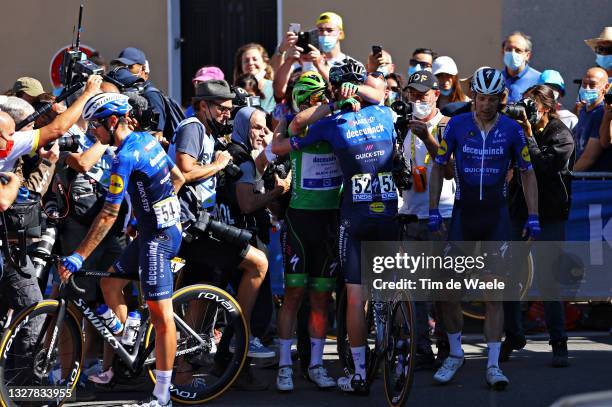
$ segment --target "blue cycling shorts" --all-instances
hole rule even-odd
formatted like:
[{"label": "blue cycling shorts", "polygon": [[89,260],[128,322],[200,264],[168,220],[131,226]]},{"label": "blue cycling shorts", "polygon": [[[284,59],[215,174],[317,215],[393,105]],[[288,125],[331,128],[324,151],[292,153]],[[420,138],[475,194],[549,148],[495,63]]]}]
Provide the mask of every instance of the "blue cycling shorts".
[{"label": "blue cycling shorts", "polygon": [[175,225],[152,233],[140,234],[127,247],[113,267],[118,274],[139,274],[141,286],[145,301],[155,301],[170,298],[173,293],[173,277],[171,267],[171,259],[178,255],[181,243],[182,233],[179,225]]}]

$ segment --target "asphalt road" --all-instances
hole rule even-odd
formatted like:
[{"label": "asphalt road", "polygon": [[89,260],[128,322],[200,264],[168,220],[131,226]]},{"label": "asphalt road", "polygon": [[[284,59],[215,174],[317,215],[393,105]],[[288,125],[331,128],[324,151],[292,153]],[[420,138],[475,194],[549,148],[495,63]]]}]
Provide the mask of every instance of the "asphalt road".
[{"label": "asphalt road", "polygon": [[[545,336],[531,336],[525,349],[514,354],[512,360],[501,366],[511,383],[504,393],[488,390],[484,378],[486,363],[486,345],[482,343],[480,335],[469,335],[465,340],[466,364],[451,383],[445,386],[435,385],[432,379],[433,371],[416,371],[413,388],[407,406],[438,406],[501,407],[505,406],[520,407],[539,407],[549,406],[557,399],[567,395],[612,389],[612,336],[606,333],[592,333],[574,333],[569,340],[570,367],[561,369],[550,368],[551,351]],[[325,407],[385,406],[384,392],[380,378],[376,381],[368,398],[345,395],[338,391],[319,391],[301,377],[296,377],[295,384],[296,388],[292,394],[281,394],[275,391],[274,384],[276,369],[253,368],[260,379],[270,383],[269,390],[260,392],[246,392],[231,390],[207,406],[242,406]],[[150,386],[144,386],[139,393],[127,388],[116,387],[112,392],[97,392],[98,401],[86,403],[72,403],[67,406],[114,406],[144,398],[149,394]],[[335,349],[335,343],[330,341],[326,347],[325,358],[331,374],[338,378],[341,372]]]}]

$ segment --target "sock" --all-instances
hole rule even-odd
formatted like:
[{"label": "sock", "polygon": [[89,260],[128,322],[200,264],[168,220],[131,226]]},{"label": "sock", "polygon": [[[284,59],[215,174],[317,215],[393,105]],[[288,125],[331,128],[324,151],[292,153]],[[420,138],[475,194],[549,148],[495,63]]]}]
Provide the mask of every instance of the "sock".
[{"label": "sock", "polygon": [[355,367],[355,375],[360,375],[362,380],[366,380],[366,346],[360,346],[358,347],[351,347],[351,351]]},{"label": "sock", "polygon": [[325,338],[316,338],[310,337],[311,347],[311,358],[309,368],[317,365],[322,365],[322,360],[324,349],[325,342]]},{"label": "sock", "polygon": [[487,368],[491,367],[492,366],[498,366],[499,355],[500,355],[501,342],[489,342],[487,343],[488,349],[488,355]]},{"label": "sock", "polygon": [[450,334],[452,333],[447,333],[448,338],[450,347],[450,355],[458,357],[463,357],[464,353],[462,348],[461,345],[461,332],[456,332],[458,333]]},{"label": "sock", "polygon": [[285,339],[279,338],[280,343],[279,352],[280,353],[279,358],[279,366],[292,366],[291,351],[292,339]]},{"label": "sock", "polygon": [[168,370],[164,371],[160,370],[156,370],[155,373],[156,379],[156,383],[152,394],[156,397],[160,404],[167,404],[170,399],[170,387],[172,374],[172,370]]}]

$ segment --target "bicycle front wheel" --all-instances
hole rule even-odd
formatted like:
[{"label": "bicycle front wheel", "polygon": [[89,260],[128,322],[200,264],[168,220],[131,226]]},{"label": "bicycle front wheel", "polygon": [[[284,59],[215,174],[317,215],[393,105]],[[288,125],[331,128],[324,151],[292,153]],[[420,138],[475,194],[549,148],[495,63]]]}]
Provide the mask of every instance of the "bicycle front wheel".
[{"label": "bicycle front wheel", "polygon": [[412,386],[414,371],[414,357],[416,350],[416,335],[414,327],[414,305],[411,301],[407,301],[400,297],[389,304],[391,308],[389,317],[384,366],[384,381],[385,393],[389,407],[400,407],[405,405]]},{"label": "bicycle front wheel", "polygon": [[1,407],[32,405],[60,406],[70,399],[74,400],[76,385],[80,375],[83,356],[82,333],[78,317],[67,307],[62,321],[58,324],[59,301],[47,300],[32,305],[17,315],[0,340],[0,403]]},{"label": "bicycle front wheel", "polygon": [[[173,296],[173,304],[177,334],[177,351],[173,369],[175,374],[170,392],[173,400],[185,404],[202,404],[219,396],[228,389],[237,378],[244,364],[248,351],[248,334],[247,325],[239,305],[235,299],[225,291],[213,286],[199,284],[185,287],[175,292]],[[145,336],[145,349],[154,342],[155,332],[151,324]],[[151,380],[155,383],[154,358],[150,358],[145,362]]]}]

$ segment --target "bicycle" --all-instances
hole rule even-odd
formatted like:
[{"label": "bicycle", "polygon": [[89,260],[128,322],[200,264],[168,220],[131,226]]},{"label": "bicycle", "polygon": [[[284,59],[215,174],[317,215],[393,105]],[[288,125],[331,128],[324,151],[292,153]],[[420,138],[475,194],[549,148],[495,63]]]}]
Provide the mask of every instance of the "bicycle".
[{"label": "bicycle", "polygon": [[[115,377],[125,380],[137,377],[145,368],[151,381],[155,384],[155,334],[146,305],[142,300],[139,309],[143,320],[132,349],[121,343],[98,316],[81,297],[85,291],[79,288],[75,280],[86,278],[119,278],[137,281],[138,275],[117,275],[107,272],[83,270],[71,276],[66,284],[61,284],[58,298],[54,300],[44,300],[27,308],[15,317],[0,339],[0,406],[5,407],[19,405],[11,396],[14,392],[14,386],[26,386],[30,388],[43,388],[66,389],[46,402],[48,406],[61,406],[73,394],[81,372],[85,339],[81,327],[82,318],[86,318],[114,351],[113,370]],[[174,372],[178,365],[189,365],[194,378],[203,379],[206,385],[203,389],[195,391],[181,390],[180,385],[171,385],[171,396],[174,401],[186,404],[201,404],[220,396],[237,378],[245,362],[248,350],[248,334],[247,325],[239,305],[233,297],[218,287],[198,283],[178,290],[172,296],[177,337]],[[223,371],[216,370],[214,357],[216,353],[215,334],[227,332],[234,337],[234,350]],[[34,341],[29,344],[23,343],[22,333],[32,329]],[[55,261],[59,260],[59,256],[48,256]]]},{"label": "bicycle", "polygon": [[[366,323],[368,328],[368,346],[366,346],[366,386],[370,386],[374,380],[381,360],[385,360],[383,374],[385,393],[388,405],[392,407],[400,407],[405,405],[412,387],[416,349],[416,334],[414,326],[415,313],[414,308],[414,303],[407,298],[405,293],[399,293],[390,301],[385,301],[378,299],[374,291],[371,298],[365,304]],[[346,316],[347,300],[346,287],[344,287],[338,299],[337,322],[337,345],[339,358],[346,375],[354,373],[354,366],[346,328]]]}]

